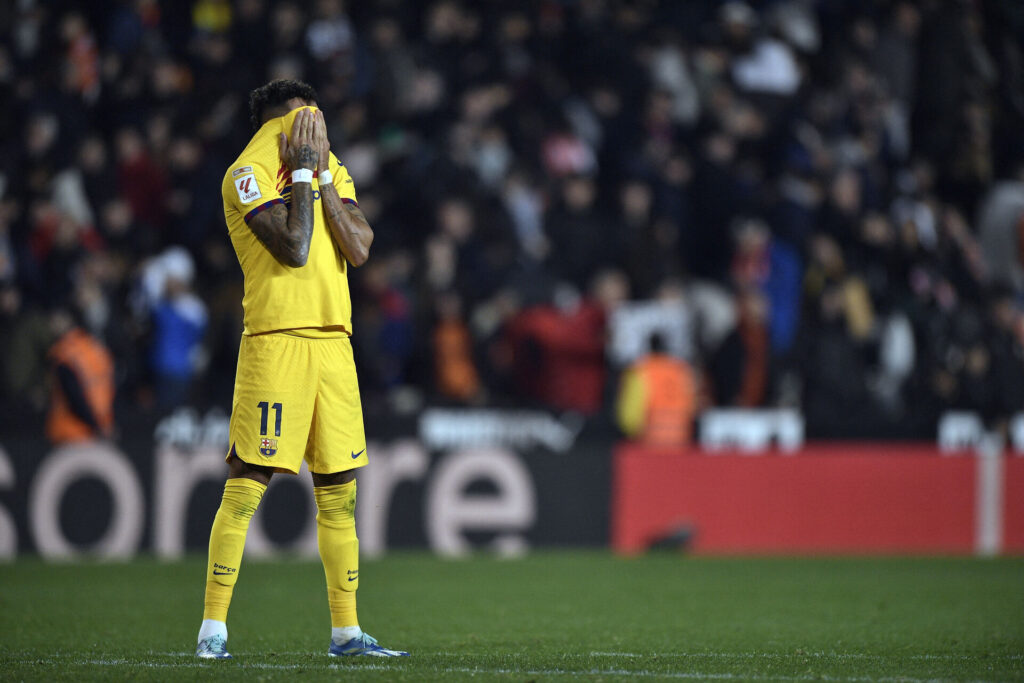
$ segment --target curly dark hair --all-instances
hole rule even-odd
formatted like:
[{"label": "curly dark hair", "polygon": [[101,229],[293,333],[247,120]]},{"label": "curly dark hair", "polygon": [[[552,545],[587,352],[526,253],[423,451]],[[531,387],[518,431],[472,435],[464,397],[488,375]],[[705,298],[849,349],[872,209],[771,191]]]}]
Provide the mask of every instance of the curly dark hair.
[{"label": "curly dark hair", "polygon": [[263,122],[264,113],[267,109],[283,104],[294,97],[311,102],[317,102],[317,93],[313,87],[303,82],[289,79],[277,79],[251,91],[249,99],[250,118],[254,133],[260,128]]}]

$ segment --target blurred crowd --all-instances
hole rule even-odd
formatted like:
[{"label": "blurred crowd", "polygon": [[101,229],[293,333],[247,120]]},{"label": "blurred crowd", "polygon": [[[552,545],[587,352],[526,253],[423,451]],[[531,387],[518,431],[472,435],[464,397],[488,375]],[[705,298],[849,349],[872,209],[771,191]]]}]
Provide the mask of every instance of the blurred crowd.
[{"label": "blurred crowd", "polygon": [[188,403],[229,405],[241,322],[241,274],[227,237],[219,191],[222,174],[249,139],[247,92],[273,78],[303,79],[317,88],[333,149],[355,178],[359,201],[377,235],[369,263],[351,273],[357,363],[367,412],[412,410],[424,404],[530,406],[608,416],[626,359],[610,354],[610,340],[642,310],[666,311],[654,321],[682,320],[674,346],[695,372],[695,410],[708,406],[794,406],[803,409],[811,436],[862,437],[934,436],[937,416],[946,409],[973,410],[997,427],[1024,406],[1024,5],[1014,0],[765,0],[760,2],[572,0],[377,2],[236,0],[77,2],[18,0],[0,7],[0,299],[3,402],[9,409],[43,411],[57,344],[71,322],[110,351],[117,404],[157,411]]}]

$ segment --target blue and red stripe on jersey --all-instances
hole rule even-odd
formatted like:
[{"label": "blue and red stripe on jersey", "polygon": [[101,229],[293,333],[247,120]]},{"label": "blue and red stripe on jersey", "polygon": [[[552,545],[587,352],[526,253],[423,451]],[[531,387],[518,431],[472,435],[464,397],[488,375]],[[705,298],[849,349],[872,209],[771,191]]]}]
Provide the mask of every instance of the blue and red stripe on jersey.
[{"label": "blue and red stripe on jersey", "polygon": [[253,217],[277,204],[281,204],[285,203],[283,199],[279,198],[275,198],[254,208],[243,217],[247,224]]}]

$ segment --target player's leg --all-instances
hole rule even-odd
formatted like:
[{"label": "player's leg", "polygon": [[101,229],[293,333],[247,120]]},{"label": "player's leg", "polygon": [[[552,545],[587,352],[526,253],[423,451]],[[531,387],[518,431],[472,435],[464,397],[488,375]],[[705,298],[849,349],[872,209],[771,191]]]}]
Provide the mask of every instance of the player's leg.
[{"label": "player's leg", "polygon": [[318,545],[325,571],[332,625],[330,655],[408,656],[408,653],[384,648],[360,628],[356,607],[356,593],[359,583],[359,549],[355,523],[356,489],[355,469],[367,463],[366,446],[357,381],[349,340],[345,338],[321,342],[321,378],[306,457],[313,478],[315,499],[318,507],[317,522]]},{"label": "player's leg", "polygon": [[197,655],[206,658],[229,658],[226,648],[227,636],[226,618],[241,561],[249,523],[260,502],[272,476],[272,468],[248,464],[233,454],[229,459],[229,476],[225,484],[221,504],[214,519],[210,536],[203,619],[198,636]]},{"label": "player's leg", "polygon": [[407,652],[392,650],[380,646],[374,638],[363,632],[359,625],[356,604],[359,575],[358,541],[355,524],[356,482],[354,471],[350,470],[331,474],[313,474],[314,494],[318,509],[317,520],[318,545],[326,576],[332,630],[329,654],[333,656],[363,655],[388,657],[395,656],[408,656]]},{"label": "player's leg", "polygon": [[325,571],[332,626],[332,639],[344,638],[341,643],[359,634],[359,628],[356,605],[356,591],[358,587],[358,540],[356,532],[354,511],[356,496],[356,484],[353,470],[334,474],[313,474],[314,494],[317,507],[317,527],[318,547]]},{"label": "player's leg", "polygon": [[318,368],[309,340],[270,334],[243,338],[240,346],[229,434],[229,478],[225,484],[223,497],[211,531],[203,623],[200,629],[197,654],[204,657],[226,657],[226,617],[237,578],[249,524],[274,471],[297,473],[303,459],[311,425]]}]

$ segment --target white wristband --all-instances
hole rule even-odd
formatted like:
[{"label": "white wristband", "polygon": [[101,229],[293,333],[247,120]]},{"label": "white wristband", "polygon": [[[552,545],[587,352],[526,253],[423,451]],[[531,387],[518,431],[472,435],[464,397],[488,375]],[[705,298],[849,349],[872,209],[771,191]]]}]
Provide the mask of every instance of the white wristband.
[{"label": "white wristband", "polygon": [[293,171],[291,177],[292,183],[312,183],[313,177],[313,171],[309,169],[298,169]]},{"label": "white wristband", "polygon": [[319,171],[318,178],[318,182],[320,186],[329,185],[333,183],[333,176],[329,170]]}]

